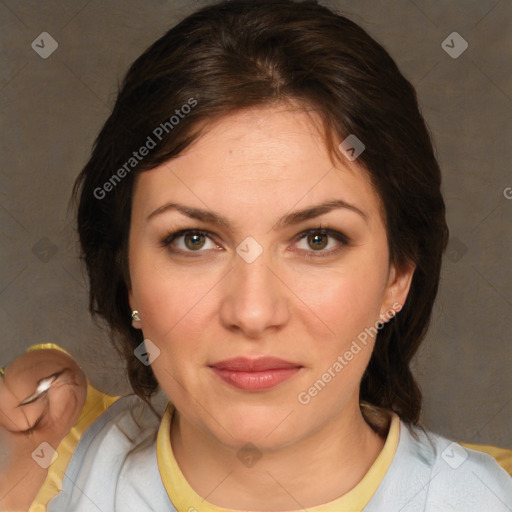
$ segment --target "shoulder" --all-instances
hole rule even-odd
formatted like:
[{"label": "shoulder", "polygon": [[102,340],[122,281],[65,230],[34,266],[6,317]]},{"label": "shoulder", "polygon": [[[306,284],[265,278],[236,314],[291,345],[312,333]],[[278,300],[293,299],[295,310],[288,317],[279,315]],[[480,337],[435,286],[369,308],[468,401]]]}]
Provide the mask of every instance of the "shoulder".
[{"label": "shoulder", "polygon": [[160,477],[156,457],[156,438],[160,421],[144,402],[134,395],[121,398],[112,405],[85,431],[76,448],[66,470],[61,492],[48,504],[47,512],[81,512],[90,511],[92,504],[94,509],[127,512],[133,510],[149,512],[165,505],[161,510],[174,510],[162,496],[167,497]]},{"label": "shoulder", "polygon": [[428,512],[452,511],[459,512],[480,512],[487,510],[495,512],[508,511],[512,510],[512,479],[491,456],[465,447],[433,432],[409,425],[401,421],[399,442],[392,464],[377,491],[364,512],[373,512],[385,506],[405,512],[421,511]]},{"label": "shoulder", "polygon": [[442,505],[446,506],[446,498],[450,497],[460,510],[471,511],[491,510],[496,512],[503,511],[510,511],[512,507],[512,478],[498,463],[491,455],[470,448],[436,434],[429,432],[428,436],[434,446],[433,453],[435,457],[432,472],[432,480],[429,493],[429,497],[431,510],[439,510]]},{"label": "shoulder", "polygon": [[512,476],[512,449],[499,447],[500,446],[492,445],[475,444],[464,442],[459,443],[464,447],[489,454],[497,461],[500,466],[504,468],[506,472]]}]

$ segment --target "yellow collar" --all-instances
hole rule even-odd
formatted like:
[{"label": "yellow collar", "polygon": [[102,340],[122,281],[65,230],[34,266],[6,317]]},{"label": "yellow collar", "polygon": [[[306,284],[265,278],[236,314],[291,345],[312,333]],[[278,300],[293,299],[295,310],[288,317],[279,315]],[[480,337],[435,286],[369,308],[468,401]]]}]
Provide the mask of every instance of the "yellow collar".
[{"label": "yellow collar", "polygon": [[121,397],[117,396],[110,396],[96,389],[88,381],[86,402],[78,419],[70,431],[57,447],[55,460],[49,467],[46,479],[29,509],[29,512],[46,512],[47,503],[62,490],[62,486],[63,476],[73,453],[81,437],[87,428],[109,407]]},{"label": "yellow collar", "polygon": [[[190,510],[199,510],[203,512],[225,512],[226,510],[206,501],[194,491],[185,478],[178,465],[173,454],[170,435],[170,430],[174,407],[169,403],[162,419],[157,438],[157,457],[160,474],[168,495],[178,512],[186,512]],[[399,416],[392,412],[390,428],[383,449],[371,467],[360,482],[351,490],[343,496],[331,502],[307,509],[311,512],[331,512],[335,510],[360,511],[365,507],[377,489],[390,466],[397,448],[399,439],[400,421]]]}]

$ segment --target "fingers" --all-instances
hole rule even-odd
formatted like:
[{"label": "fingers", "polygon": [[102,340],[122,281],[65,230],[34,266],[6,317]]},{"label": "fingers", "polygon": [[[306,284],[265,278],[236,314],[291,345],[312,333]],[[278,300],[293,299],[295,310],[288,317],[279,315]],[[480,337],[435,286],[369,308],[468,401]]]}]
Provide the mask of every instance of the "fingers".
[{"label": "fingers", "polygon": [[30,396],[21,402],[18,407],[30,404],[31,403],[38,399],[47,392],[55,381],[58,376],[62,374],[64,370],[44,378],[39,381],[35,392]]},{"label": "fingers", "polygon": [[23,408],[19,408],[20,400],[20,393],[13,389],[9,382],[11,380],[5,377],[0,380],[0,425],[10,432],[26,432],[30,430],[32,426],[36,423],[38,418],[44,413],[44,409],[46,405],[42,400],[37,403],[33,403],[29,407]]},{"label": "fingers", "polygon": [[32,433],[37,430],[50,429],[57,438],[62,432],[67,433],[78,417],[85,402],[87,383],[85,376],[75,361],[69,355],[57,350],[45,349],[25,353],[8,366],[0,380],[0,425],[11,432]]}]

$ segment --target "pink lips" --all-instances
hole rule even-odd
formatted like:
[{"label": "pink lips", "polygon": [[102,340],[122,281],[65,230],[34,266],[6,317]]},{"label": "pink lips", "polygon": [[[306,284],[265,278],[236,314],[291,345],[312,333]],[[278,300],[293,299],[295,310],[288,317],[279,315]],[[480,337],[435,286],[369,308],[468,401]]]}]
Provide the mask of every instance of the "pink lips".
[{"label": "pink lips", "polygon": [[290,378],[298,372],[303,366],[273,357],[263,357],[256,359],[250,359],[239,357],[215,363],[210,366],[215,373],[226,382],[238,388],[249,391],[256,391],[269,389]]}]

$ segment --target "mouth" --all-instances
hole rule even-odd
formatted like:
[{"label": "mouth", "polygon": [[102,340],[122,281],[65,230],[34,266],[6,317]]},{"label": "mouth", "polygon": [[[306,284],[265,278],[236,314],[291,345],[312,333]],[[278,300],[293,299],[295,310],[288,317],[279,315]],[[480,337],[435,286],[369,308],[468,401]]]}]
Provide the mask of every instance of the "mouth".
[{"label": "mouth", "polygon": [[299,372],[303,366],[299,364],[272,357],[262,357],[257,359],[239,358],[235,358],[215,363],[209,366],[215,374],[228,384],[240,389],[247,391],[260,391],[272,388],[289,379]]}]

